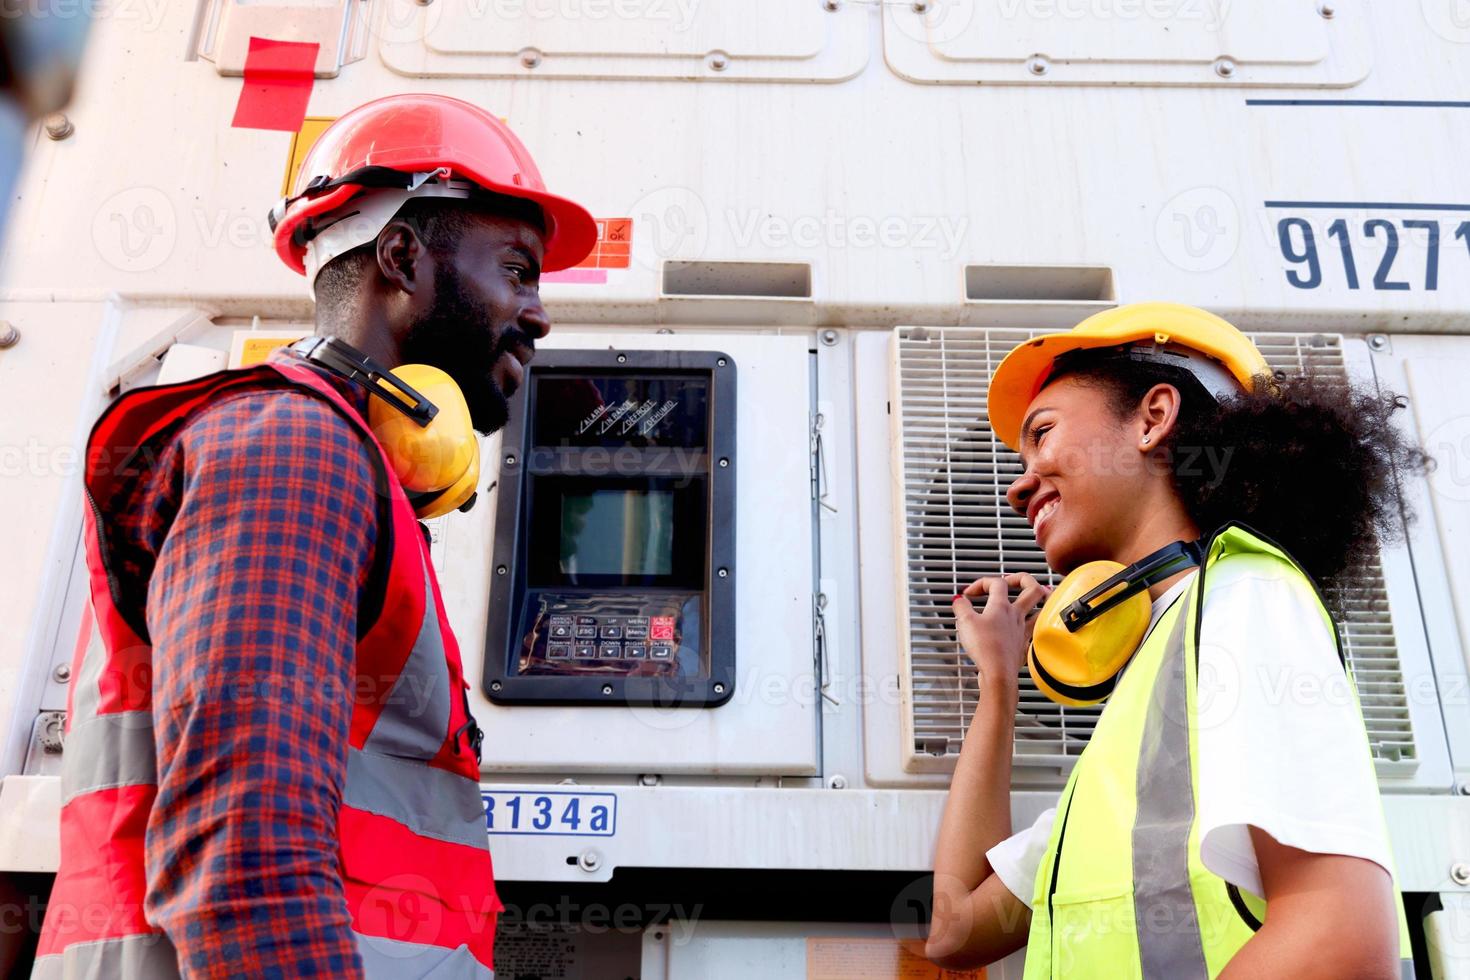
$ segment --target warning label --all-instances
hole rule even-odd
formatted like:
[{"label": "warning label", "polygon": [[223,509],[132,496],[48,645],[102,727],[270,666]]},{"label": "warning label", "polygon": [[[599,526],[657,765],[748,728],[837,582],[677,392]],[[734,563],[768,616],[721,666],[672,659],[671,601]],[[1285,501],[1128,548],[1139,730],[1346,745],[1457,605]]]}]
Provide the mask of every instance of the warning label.
[{"label": "warning label", "polygon": [[985,968],[963,971],[950,971],[936,966],[909,950],[896,939],[871,938],[826,938],[808,937],[807,942],[807,980],[985,980]]},{"label": "warning label", "polygon": [[564,928],[544,929],[518,928],[513,926],[499,931],[494,952],[496,975],[513,980],[583,980],[584,976],[578,952],[577,933],[573,930]]}]

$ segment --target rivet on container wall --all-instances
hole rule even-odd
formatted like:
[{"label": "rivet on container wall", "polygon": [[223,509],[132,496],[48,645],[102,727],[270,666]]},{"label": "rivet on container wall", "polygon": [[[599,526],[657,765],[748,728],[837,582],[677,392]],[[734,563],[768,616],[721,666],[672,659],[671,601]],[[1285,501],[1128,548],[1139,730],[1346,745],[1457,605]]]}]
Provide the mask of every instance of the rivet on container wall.
[{"label": "rivet on container wall", "polygon": [[717,51],[709,54],[707,58],[707,65],[710,70],[718,72],[723,72],[730,66],[730,58],[727,53]]},{"label": "rivet on container wall", "polygon": [[21,335],[19,331],[11,324],[5,321],[0,321],[0,349],[8,349],[15,346],[19,342]]},{"label": "rivet on container wall", "polygon": [[526,69],[533,69],[539,66],[542,61],[542,56],[541,52],[533,48],[526,48],[520,54],[520,62]]},{"label": "rivet on container wall", "polygon": [[64,140],[74,133],[75,129],[69,118],[65,113],[57,112],[49,115],[45,118],[44,127],[46,133],[49,138],[56,141]]},{"label": "rivet on container wall", "polygon": [[1217,75],[1222,78],[1232,78],[1236,73],[1237,67],[1235,62],[1230,57],[1221,57],[1214,62],[1214,70]]},{"label": "rivet on container wall", "polygon": [[1318,6],[1318,14],[1325,19],[1331,19],[1335,17],[1336,11],[1335,6],[1330,3],[1323,3]]},{"label": "rivet on container wall", "polygon": [[1035,55],[1027,61],[1027,69],[1032,75],[1039,76],[1044,76],[1049,72],[1050,66],[1049,60],[1044,55]]},{"label": "rivet on container wall", "polygon": [[830,12],[836,12],[840,7],[840,0],[823,0],[823,5],[824,9]]}]

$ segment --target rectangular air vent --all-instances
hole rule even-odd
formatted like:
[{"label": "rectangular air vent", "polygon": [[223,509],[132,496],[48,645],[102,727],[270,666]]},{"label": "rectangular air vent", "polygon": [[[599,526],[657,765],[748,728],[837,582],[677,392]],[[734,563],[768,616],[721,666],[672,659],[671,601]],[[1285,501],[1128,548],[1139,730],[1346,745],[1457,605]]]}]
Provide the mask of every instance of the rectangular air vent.
[{"label": "rectangular air vent", "polygon": [[806,263],[713,261],[671,261],[663,263],[663,294],[667,296],[688,297],[727,297],[791,299],[810,298],[812,294],[811,266]]},{"label": "rectangular air vent", "polygon": [[[906,770],[920,772],[952,768],[977,703],[974,672],[955,642],[949,600],[961,587],[981,576],[1024,571],[1055,581],[1026,521],[1007,506],[1004,490],[1020,472],[1019,458],[994,437],[984,416],[989,379],[1005,353],[1040,331],[918,328],[896,330],[896,381],[893,407],[903,504],[894,514],[900,522],[900,609],[906,608],[901,629],[906,636]],[[1376,562],[1362,584],[1344,598],[1348,612],[1341,626],[1380,775],[1411,769],[1417,755],[1382,570]],[[1024,676],[1016,726],[1016,765],[1066,768],[1087,744],[1101,708],[1066,709],[1044,698]],[[1328,376],[1347,378],[1340,336],[1255,333],[1253,339],[1274,368],[1296,373],[1309,367]]]},{"label": "rectangular air vent", "polygon": [[1060,302],[1108,303],[1116,301],[1112,270],[1107,267],[1081,266],[1042,266],[966,265],[965,270],[966,299],[975,302],[1041,301]]}]

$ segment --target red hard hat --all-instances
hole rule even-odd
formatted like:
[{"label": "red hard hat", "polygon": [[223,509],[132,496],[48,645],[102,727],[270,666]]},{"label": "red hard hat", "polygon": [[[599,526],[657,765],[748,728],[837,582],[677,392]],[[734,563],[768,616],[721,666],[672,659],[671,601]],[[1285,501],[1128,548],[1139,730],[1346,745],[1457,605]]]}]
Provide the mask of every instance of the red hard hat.
[{"label": "red hard hat", "polygon": [[588,211],[570,200],[548,193],[542,178],[526,147],[501,120],[480,107],[452,97],[430,94],[404,94],[385,97],[365,104],[338,118],[320,137],[305,157],[291,195],[271,213],[276,251],[287,265],[302,274],[310,220],[338,209],[357,194],[370,187],[385,186],[383,174],[418,174],[447,170],[451,176],[493,192],[534,202],[545,215],[546,237],[543,270],[554,271],[572,267],[588,255],[597,242],[596,223]]}]

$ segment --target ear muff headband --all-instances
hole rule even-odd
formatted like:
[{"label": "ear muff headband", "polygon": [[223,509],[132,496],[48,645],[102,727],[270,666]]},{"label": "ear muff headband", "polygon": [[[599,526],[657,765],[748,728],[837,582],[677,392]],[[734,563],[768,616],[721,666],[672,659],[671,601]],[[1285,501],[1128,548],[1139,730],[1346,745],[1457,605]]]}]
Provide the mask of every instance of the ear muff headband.
[{"label": "ear muff headband", "polygon": [[1200,542],[1180,542],[1171,544],[1127,567],[1094,588],[1063,610],[1061,618],[1068,631],[1074,633],[1108,611],[1160,581],[1188,568],[1196,567],[1202,563],[1203,553]]},{"label": "ear muff headband", "polygon": [[[439,408],[401,379],[343,341],[334,337],[313,336],[298,342],[289,348],[292,353],[321,366],[338,376],[362,386],[371,394],[380,397],[407,416],[421,427],[426,427],[438,414]],[[401,398],[389,396],[389,389],[396,391]]]},{"label": "ear muff headband", "polygon": [[[1200,542],[1176,542],[1125,568],[1111,562],[1093,562],[1075,569],[1056,589],[1038,617],[1026,665],[1037,687],[1050,699],[1066,706],[1085,706],[1103,701],[1115,688],[1118,676],[1132,657],[1147,628],[1151,613],[1145,590],[1160,581],[1202,563],[1204,553]],[[1096,622],[1112,610],[1118,610],[1104,622]]]},{"label": "ear muff headband", "polygon": [[447,373],[428,365],[411,364],[389,371],[338,338],[312,337],[293,345],[289,351],[332,374],[365,388],[371,398],[367,420],[419,518],[428,519],[457,510],[468,510],[475,500],[479,471],[479,445],[462,392]]}]

